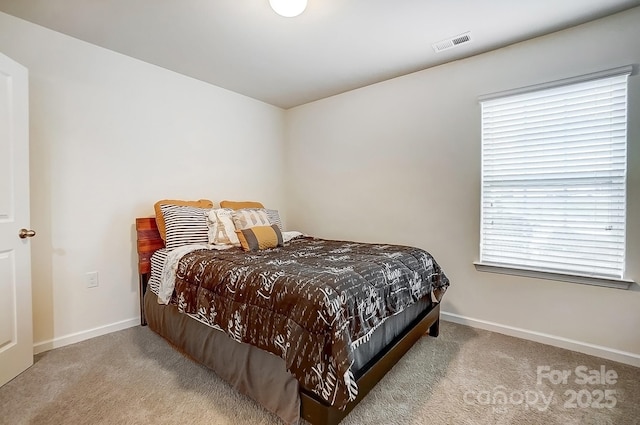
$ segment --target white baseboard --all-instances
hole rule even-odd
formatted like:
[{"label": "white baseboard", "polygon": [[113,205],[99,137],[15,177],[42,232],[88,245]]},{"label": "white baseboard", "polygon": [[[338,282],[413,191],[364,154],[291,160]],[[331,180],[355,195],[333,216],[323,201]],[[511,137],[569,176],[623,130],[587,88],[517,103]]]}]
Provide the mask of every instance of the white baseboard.
[{"label": "white baseboard", "polygon": [[42,342],[36,342],[34,345],[34,354],[38,354],[53,349],[62,347],[113,332],[140,325],[140,319],[137,317],[87,330],[67,335]]},{"label": "white baseboard", "polygon": [[498,333],[562,348],[634,366],[640,368],[640,355],[611,348],[565,338],[557,336],[514,327],[492,322],[467,317],[452,313],[441,311],[441,318],[446,321],[452,322]]}]

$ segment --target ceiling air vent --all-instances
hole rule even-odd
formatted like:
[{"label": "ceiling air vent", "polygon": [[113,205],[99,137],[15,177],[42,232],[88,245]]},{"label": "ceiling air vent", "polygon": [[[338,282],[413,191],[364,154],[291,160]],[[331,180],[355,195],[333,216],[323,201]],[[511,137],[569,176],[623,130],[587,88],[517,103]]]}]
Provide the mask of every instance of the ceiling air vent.
[{"label": "ceiling air vent", "polygon": [[465,32],[465,33],[458,35],[449,38],[436,43],[432,44],[432,46],[435,52],[439,52],[456,47],[457,46],[471,41],[471,36],[470,32]]}]

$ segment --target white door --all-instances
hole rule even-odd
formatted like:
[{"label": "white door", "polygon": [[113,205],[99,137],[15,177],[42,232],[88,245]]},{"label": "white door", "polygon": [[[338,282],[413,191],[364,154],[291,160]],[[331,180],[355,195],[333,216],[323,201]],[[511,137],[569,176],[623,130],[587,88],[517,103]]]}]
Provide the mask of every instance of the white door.
[{"label": "white door", "polygon": [[[26,68],[0,53],[0,387],[33,364],[33,343],[30,246],[29,218],[29,180],[28,123],[28,73]],[[23,232],[23,238],[19,237],[22,228]]]}]

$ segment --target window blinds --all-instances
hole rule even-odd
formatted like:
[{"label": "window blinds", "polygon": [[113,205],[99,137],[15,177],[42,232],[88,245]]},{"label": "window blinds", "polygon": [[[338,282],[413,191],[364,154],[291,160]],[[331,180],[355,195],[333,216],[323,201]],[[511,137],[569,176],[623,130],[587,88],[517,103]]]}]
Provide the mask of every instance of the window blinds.
[{"label": "window blinds", "polygon": [[628,71],[622,75],[570,83],[481,101],[482,117],[482,186],[480,263],[570,274],[622,279],[625,265],[627,90]]}]

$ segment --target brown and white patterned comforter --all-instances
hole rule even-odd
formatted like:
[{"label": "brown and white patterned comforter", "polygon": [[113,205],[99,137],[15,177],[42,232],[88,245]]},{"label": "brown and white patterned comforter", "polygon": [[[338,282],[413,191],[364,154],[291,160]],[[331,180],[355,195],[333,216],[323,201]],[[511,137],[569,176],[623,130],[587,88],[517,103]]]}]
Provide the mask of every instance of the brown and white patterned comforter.
[{"label": "brown and white patterned comforter", "polygon": [[431,255],[422,249],[405,246],[372,244],[327,240],[306,237],[293,240],[284,247],[249,253],[234,249],[224,251],[198,250],[188,253],[181,258],[176,269],[175,290],[179,311],[193,315],[202,322],[221,330],[237,341],[251,344],[283,358],[289,371],[297,378],[301,386],[340,409],[356,397],[358,389],[351,369],[354,349],[368,338],[385,320],[423,297],[429,297],[438,303],[450,283]]}]

